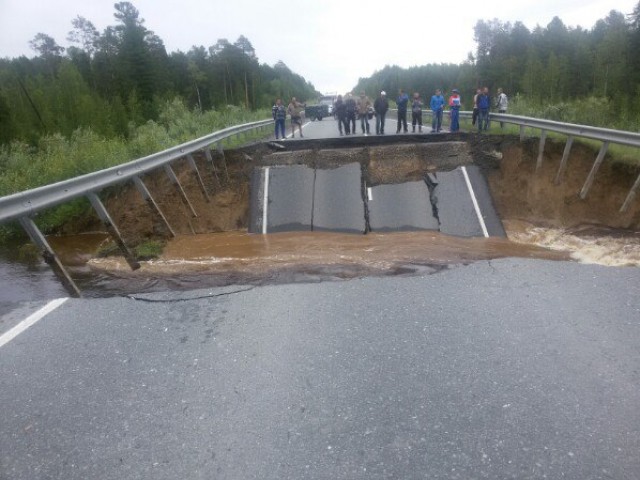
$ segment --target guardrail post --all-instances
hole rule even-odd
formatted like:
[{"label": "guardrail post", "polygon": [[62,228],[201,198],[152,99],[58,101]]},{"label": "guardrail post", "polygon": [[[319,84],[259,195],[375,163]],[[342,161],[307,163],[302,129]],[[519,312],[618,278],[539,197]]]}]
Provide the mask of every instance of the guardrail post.
[{"label": "guardrail post", "polygon": [[[221,185],[217,170],[211,153],[211,149],[208,147],[204,149],[204,150],[207,160],[211,166],[216,180],[218,185],[220,186]],[[218,146],[218,150],[223,152],[222,148],[221,141],[217,143]]]},{"label": "guardrail post", "polygon": [[520,125],[520,141],[524,141],[526,137],[525,132],[525,125]]},{"label": "guardrail post", "polygon": [[44,260],[53,270],[71,297],[80,298],[82,296],[80,291],[64,267],[55,253],[52,249],[44,236],[30,217],[19,217],[19,222],[32,241],[40,250]]},{"label": "guardrail post", "polygon": [[594,181],[597,172],[602,162],[603,161],[609,145],[609,141],[605,141],[602,146],[596,159],[589,175],[580,193],[580,198],[585,199],[588,192]]},{"label": "guardrail post", "polygon": [[631,203],[635,197],[637,191],[640,186],[640,175],[639,175],[636,180],[634,184],[630,190],[625,200],[625,201],[619,211],[622,213],[626,211]]},{"label": "guardrail post", "polygon": [[176,235],[166,218],[162,212],[144,183],[138,176],[134,176],[133,180],[136,187],[146,202],[150,207],[160,218],[169,232],[171,237],[175,237]]},{"label": "guardrail post", "polygon": [[87,193],[87,197],[98,215],[122,252],[125,259],[133,271],[140,268],[140,264],[136,260],[134,256],[125,243],[120,233],[109,214],[97,195],[93,192]]},{"label": "guardrail post", "polygon": [[547,132],[544,128],[541,132],[538,155],[537,161],[536,170],[539,170],[541,168],[543,160],[544,149],[546,140]]},{"label": "guardrail post", "polygon": [[194,172],[196,179],[203,194],[207,203],[210,203],[210,199],[203,181],[196,164],[192,154],[187,154],[187,161],[191,168]]},{"label": "guardrail post", "polygon": [[568,160],[574,139],[574,137],[570,135],[567,139],[564,150],[562,159],[557,173],[554,181],[555,185],[559,185],[566,169]]},{"label": "guardrail post", "polygon": [[218,142],[217,145],[218,152],[222,155],[224,171],[225,173],[226,181],[229,182],[230,180],[229,174],[228,172],[226,160],[226,156],[223,148],[221,142]]},{"label": "guardrail post", "polygon": [[174,185],[178,191],[184,203],[188,206],[191,211],[193,217],[198,217],[198,216],[194,209],[177,177],[170,165],[165,165],[164,168],[170,180]]}]

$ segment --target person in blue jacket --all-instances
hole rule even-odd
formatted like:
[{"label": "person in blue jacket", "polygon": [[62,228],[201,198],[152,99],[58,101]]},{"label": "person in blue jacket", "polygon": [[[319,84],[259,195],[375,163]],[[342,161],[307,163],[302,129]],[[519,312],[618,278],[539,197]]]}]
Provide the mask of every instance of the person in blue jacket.
[{"label": "person in blue jacket", "polygon": [[436,89],[435,94],[431,97],[430,104],[430,108],[432,111],[432,133],[440,132],[441,131],[445,99],[442,94],[440,89]]},{"label": "person in blue jacket", "polygon": [[490,99],[488,87],[484,87],[482,92],[477,96],[478,116],[478,131],[480,132],[488,130],[489,122],[489,117]]},{"label": "person in blue jacket", "polygon": [[409,96],[401,88],[399,91],[399,95],[396,101],[398,112],[397,130],[396,133],[400,133],[401,127],[404,129],[404,133],[408,133],[407,118],[407,107],[409,100]]}]

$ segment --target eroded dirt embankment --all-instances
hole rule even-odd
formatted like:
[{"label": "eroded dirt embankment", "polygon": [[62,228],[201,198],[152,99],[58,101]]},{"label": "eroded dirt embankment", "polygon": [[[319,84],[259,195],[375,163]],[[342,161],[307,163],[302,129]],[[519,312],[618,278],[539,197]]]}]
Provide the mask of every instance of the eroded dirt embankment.
[{"label": "eroded dirt embankment", "polygon": [[[366,146],[348,148],[306,149],[298,143],[295,151],[274,152],[264,144],[215,156],[213,166],[202,157],[195,158],[211,201],[206,199],[186,161],[176,162],[173,166],[197,215],[193,214],[162,170],[146,176],[144,180],[175,232],[181,234],[233,231],[246,228],[249,215],[249,180],[252,169],[260,165],[304,164],[321,168],[329,168],[352,162],[361,162],[368,186],[422,179],[427,174],[471,163],[479,164],[487,176],[497,211],[503,220],[523,220],[535,225],[555,227],[570,227],[587,224],[634,230],[640,229],[640,199],[636,199],[626,213],[618,211],[637,175],[637,171],[606,158],[586,199],[582,200],[578,195],[590,170],[597,153],[593,148],[574,142],[565,175],[558,186],[554,182],[565,145],[561,142],[547,141],[542,167],[536,171],[538,142],[534,138],[521,143],[516,136],[469,136],[453,142],[436,142]],[[158,217],[144,202],[132,185],[111,192],[107,201],[108,209],[127,240],[134,244],[146,239],[166,235],[167,231]]]},{"label": "eroded dirt embankment", "polygon": [[605,226],[619,229],[640,230],[640,198],[636,198],[627,212],[618,212],[638,175],[638,168],[612,161],[611,157],[606,157],[586,198],[581,200],[579,194],[588,176],[598,152],[591,147],[578,143],[574,143],[565,173],[557,186],[554,181],[559,168],[564,148],[564,142],[547,141],[542,165],[537,171],[538,139],[531,139],[521,143],[515,139],[506,139],[496,145],[496,149],[503,155],[495,170],[489,167],[486,171],[495,205],[501,218],[523,220],[536,225],[570,228],[586,224]]}]

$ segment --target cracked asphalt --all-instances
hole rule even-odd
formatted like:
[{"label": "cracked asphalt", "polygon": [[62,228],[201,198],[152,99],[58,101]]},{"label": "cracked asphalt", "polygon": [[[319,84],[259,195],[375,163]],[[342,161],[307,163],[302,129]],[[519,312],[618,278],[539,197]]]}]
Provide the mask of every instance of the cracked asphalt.
[{"label": "cracked asphalt", "polygon": [[71,299],[0,349],[0,479],[316,479],[427,478],[431,479],[530,478],[597,479],[640,478],[640,271],[636,268],[615,268],[536,260],[503,259],[452,268],[430,275],[371,278],[309,284],[249,286],[98,299]]}]

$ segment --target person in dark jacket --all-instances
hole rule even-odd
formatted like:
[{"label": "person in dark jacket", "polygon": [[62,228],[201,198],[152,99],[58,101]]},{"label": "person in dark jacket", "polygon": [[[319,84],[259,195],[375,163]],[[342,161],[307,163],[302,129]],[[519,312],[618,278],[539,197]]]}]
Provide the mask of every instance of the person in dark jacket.
[{"label": "person in dark jacket", "polygon": [[278,140],[279,138],[280,133],[283,140],[285,137],[285,121],[287,112],[286,107],[282,104],[282,100],[279,98],[277,98],[275,103],[272,108],[272,115],[275,121],[275,139]]},{"label": "person in dark jacket", "polygon": [[475,126],[477,122],[479,114],[479,111],[477,103],[478,98],[481,94],[482,93],[482,89],[481,88],[477,88],[476,93],[473,98],[473,102],[472,121],[472,125]]},{"label": "person in dark jacket", "polygon": [[450,120],[450,132],[456,132],[460,130],[459,121],[459,113],[461,106],[461,96],[460,98],[459,90],[454,88],[450,97],[449,98]]},{"label": "person in dark jacket", "polygon": [[484,87],[482,92],[478,95],[477,99],[478,113],[478,131],[480,132],[488,130],[489,122],[489,116],[490,100],[489,91],[488,87]]},{"label": "person in dark jacket", "polygon": [[357,106],[356,102],[351,93],[347,93],[347,98],[345,102],[346,108],[346,120],[345,131],[346,135],[349,135],[351,133],[356,134],[356,118]]},{"label": "person in dark jacket", "polygon": [[396,133],[400,133],[402,127],[404,129],[404,133],[408,133],[407,120],[407,107],[409,100],[409,96],[401,88],[399,91],[399,95],[396,101],[397,105],[398,113],[397,129]]},{"label": "person in dark jacket", "polygon": [[415,133],[417,124],[419,128],[419,132],[422,132],[422,113],[423,103],[418,92],[416,92],[413,97],[412,104],[412,132]]},{"label": "person in dark jacket", "polygon": [[338,121],[338,124],[340,136],[343,136],[343,125],[344,127],[344,131],[348,133],[349,132],[347,123],[346,118],[347,118],[346,109],[346,105],[343,99],[342,95],[338,95],[337,99],[334,105],[334,113]]},{"label": "person in dark jacket", "polygon": [[385,118],[388,110],[389,106],[385,91],[381,91],[379,97],[375,100],[374,105],[374,109],[376,117],[376,135],[384,135]]}]

